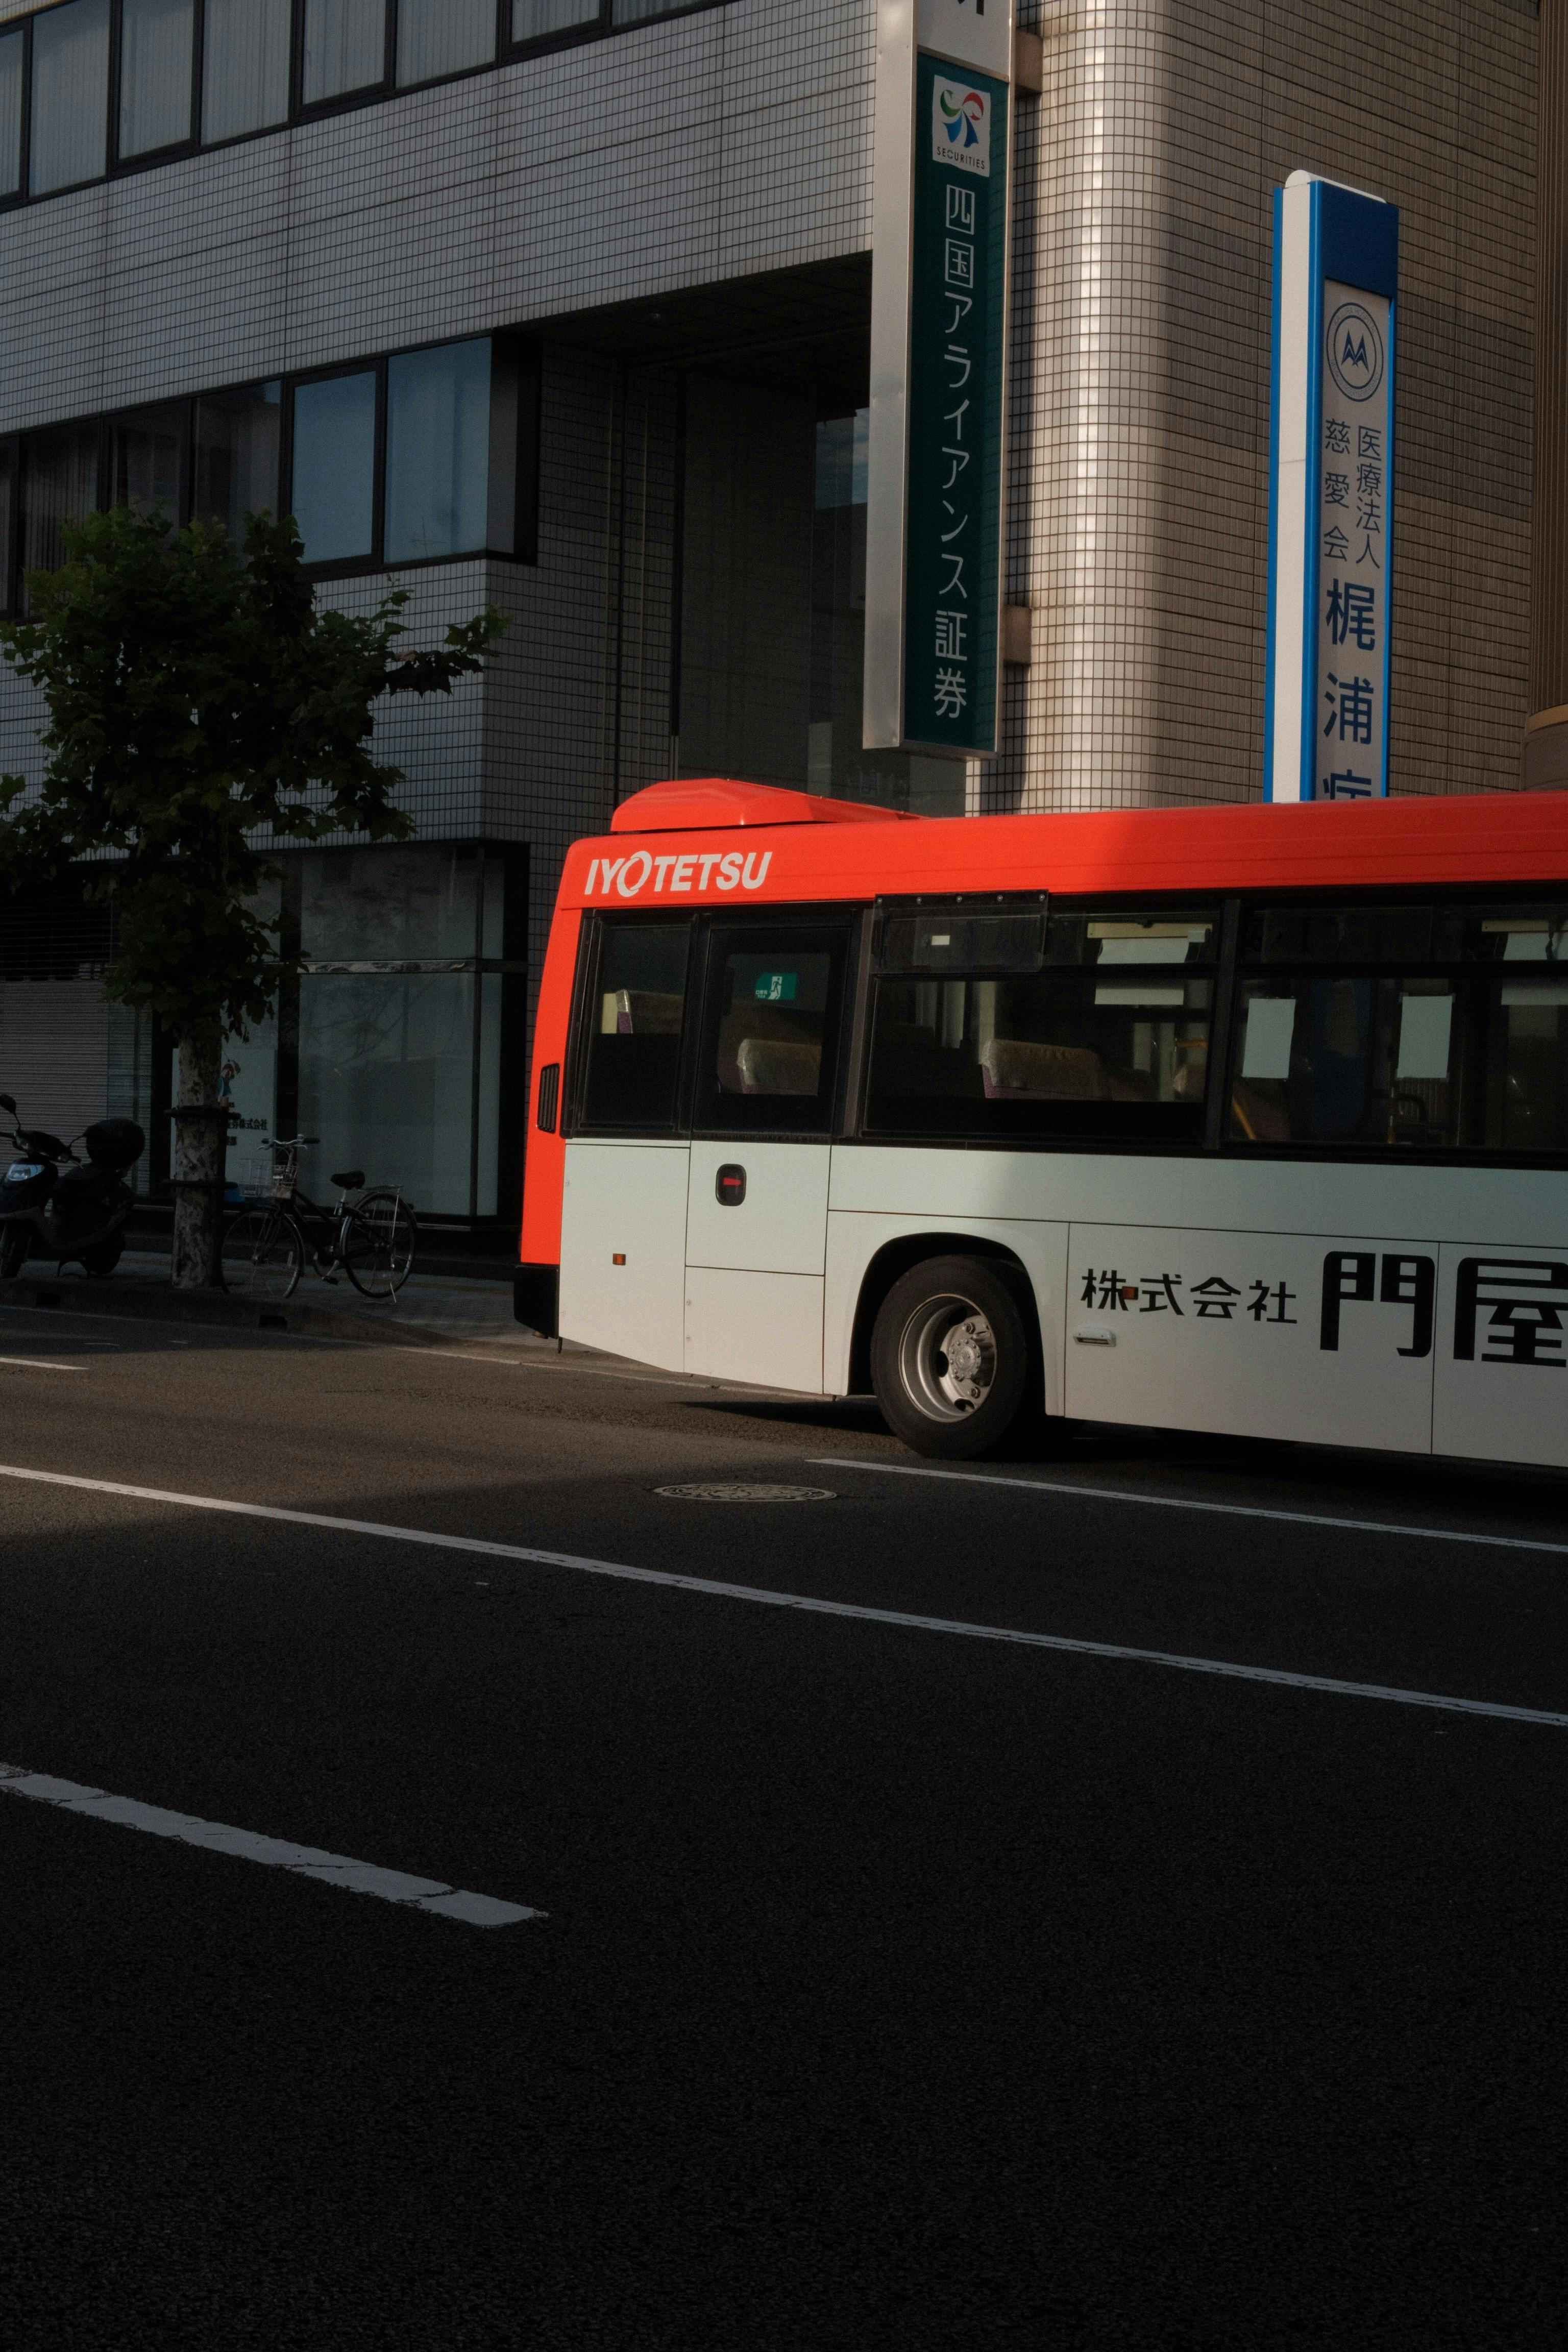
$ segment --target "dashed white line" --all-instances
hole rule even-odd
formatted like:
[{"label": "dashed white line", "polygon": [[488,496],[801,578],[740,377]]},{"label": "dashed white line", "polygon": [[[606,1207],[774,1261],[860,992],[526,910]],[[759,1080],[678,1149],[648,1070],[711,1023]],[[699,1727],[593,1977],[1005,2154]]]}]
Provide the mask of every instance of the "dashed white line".
[{"label": "dashed white line", "polygon": [[[890,1627],[1163,1668],[1313,1692],[1568,1729],[1568,1713],[1376,1685],[1121,1644],[905,1612],[689,1576],[532,1548],[275,1507],[258,1505],[0,1465],[0,1476],[184,1508],[321,1528],[331,1532],[512,1560],[752,1604]],[[857,1466],[841,1456],[835,1466]]]},{"label": "dashed white line", "polygon": [[37,1359],[0,1356],[0,1366],[68,1373],[78,1373],[85,1371],[86,1366],[55,1362]]},{"label": "dashed white line", "polygon": [[0,1791],[42,1802],[79,1815],[277,1868],[384,1900],[477,1926],[496,1927],[548,1916],[541,1911],[322,1851],[188,1816],[16,1766],[0,1764]]}]

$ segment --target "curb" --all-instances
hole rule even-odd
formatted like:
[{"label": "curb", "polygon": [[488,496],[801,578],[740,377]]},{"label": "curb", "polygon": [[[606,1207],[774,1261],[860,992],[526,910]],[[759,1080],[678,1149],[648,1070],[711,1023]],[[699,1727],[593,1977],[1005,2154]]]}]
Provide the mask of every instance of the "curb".
[{"label": "curb", "polygon": [[282,1304],[259,1304],[215,1290],[175,1292],[167,1283],[62,1276],[54,1279],[25,1276],[0,1283],[0,1305],[104,1317],[119,1316],[244,1330],[262,1329],[362,1344],[427,1348],[450,1344],[443,1334],[404,1321],[382,1320],[373,1306],[360,1311],[319,1306],[295,1298]]}]

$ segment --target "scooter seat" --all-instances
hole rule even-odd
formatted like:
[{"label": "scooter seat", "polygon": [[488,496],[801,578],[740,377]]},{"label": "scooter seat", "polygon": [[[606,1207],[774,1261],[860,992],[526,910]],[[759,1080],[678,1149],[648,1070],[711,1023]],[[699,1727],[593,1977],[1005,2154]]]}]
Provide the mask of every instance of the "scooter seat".
[{"label": "scooter seat", "polygon": [[336,1187],[346,1190],[362,1189],[365,1182],[364,1171],[351,1171],[331,1175],[330,1181]]}]

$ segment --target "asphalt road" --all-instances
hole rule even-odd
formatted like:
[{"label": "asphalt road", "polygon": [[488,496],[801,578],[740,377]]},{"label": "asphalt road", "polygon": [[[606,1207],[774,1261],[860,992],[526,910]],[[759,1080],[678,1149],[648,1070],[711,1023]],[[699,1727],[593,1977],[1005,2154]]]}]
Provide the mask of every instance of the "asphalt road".
[{"label": "asphalt road", "polygon": [[[458,1538],[456,1546],[0,1476],[0,1756],[4,1765],[543,1913],[490,1927],[386,1899],[0,1788],[0,2337],[30,2347],[540,2347],[540,2352],[922,2352],[922,2347],[1560,2347],[1568,2329],[1563,2221],[1568,1727],[1215,1671],[1227,1666],[1568,1715],[1568,1492],[1561,1484],[1121,1432],[955,1479],[916,1476],[868,1406],[820,1407],[509,1350],[384,1351],[19,1312],[0,1318],[0,1465]],[[660,1496],[660,1486],[712,1479],[823,1486],[829,1500],[714,1503]],[[595,1563],[848,1605],[847,1615],[594,1572]],[[1186,1664],[978,1638],[957,1625],[1109,1645]]]}]

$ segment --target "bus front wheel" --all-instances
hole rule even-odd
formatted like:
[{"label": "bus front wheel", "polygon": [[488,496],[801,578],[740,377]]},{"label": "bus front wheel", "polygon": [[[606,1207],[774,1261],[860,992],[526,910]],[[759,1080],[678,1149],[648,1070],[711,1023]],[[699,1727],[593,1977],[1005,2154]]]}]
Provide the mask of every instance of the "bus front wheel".
[{"label": "bus front wheel", "polygon": [[883,1413],[894,1433],[919,1454],[952,1459],[973,1458],[998,1444],[1011,1428],[1028,1389],[1034,1351],[1023,1276],[1005,1262],[952,1256],[929,1260],[910,1269],[893,1285],[877,1316],[870,1349],[873,1387]]}]

